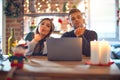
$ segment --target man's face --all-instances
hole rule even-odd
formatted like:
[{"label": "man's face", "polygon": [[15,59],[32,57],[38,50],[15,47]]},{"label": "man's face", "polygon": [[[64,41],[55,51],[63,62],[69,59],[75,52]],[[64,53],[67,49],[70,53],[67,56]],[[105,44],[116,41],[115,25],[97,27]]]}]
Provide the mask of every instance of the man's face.
[{"label": "man's face", "polygon": [[80,12],[76,12],[72,14],[69,16],[70,25],[74,27],[75,29],[79,27],[83,27],[84,22],[83,19],[82,14]]}]

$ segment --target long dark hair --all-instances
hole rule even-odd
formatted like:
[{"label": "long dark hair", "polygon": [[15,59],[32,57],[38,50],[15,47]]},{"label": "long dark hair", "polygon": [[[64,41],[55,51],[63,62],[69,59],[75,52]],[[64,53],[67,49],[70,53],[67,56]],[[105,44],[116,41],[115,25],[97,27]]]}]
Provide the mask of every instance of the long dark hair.
[{"label": "long dark hair", "polygon": [[45,38],[50,36],[50,35],[54,30],[55,27],[51,19],[49,18],[43,18],[39,23],[35,30],[35,33],[39,33],[38,29],[39,30],[40,23],[44,21],[45,20],[49,20],[51,24],[51,28],[49,34],[48,32],[48,36],[47,34]]}]

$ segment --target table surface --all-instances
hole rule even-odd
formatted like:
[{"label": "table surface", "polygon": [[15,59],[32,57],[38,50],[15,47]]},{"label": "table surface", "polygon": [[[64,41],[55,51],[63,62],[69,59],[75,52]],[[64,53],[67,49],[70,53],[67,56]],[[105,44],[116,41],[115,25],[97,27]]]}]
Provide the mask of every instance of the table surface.
[{"label": "table surface", "polygon": [[[111,80],[113,79],[120,80],[120,71],[118,67],[117,67],[115,63],[111,64],[113,65],[107,66],[99,66],[89,65],[85,64],[86,62],[90,60],[90,58],[88,57],[83,57],[83,60],[81,61],[48,61],[48,58],[45,56],[33,56],[35,57],[30,57],[28,62],[25,62],[24,65],[23,69],[19,69],[15,71],[15,75],[18,76],[27,76],[42,77],[40,76],[45,77],[57,77],[72,78],[70,79],[75,78],[86,78],[86,75],[88,79],[89,77],[89,79],[94,77],[95,75],[96,79],[98,78],[103,78]],[[5,67],[4,71],[8,71],[10,70],[10,66],[5,66]]]},{"label": "table surface", "polygon": [[[31,57],[28,62],[25,62],[23,70],[27,72],[57,72],[55,73],[59,72],[63,72],[65,73],[70,72],[75,73],[73,72],[78,73],[83,73],[84,70],[84,73],[87,73],[90,74],[88,73],[92,74],[90,73],[95,74],[120,74],[120,71],[116,65],[117,64],[113,64],[109,66],[100,66],[88,65],[85,63],[91,59],[88,57],[83,57],[83,60],[81,61],[48,61],[48,58],[44,56],[40,57],[42,56],[37,56],[35,57]],[[93,70],[97,70],[99,72],[97,72]],[[35,67],[35,71],[34,69]]]}]

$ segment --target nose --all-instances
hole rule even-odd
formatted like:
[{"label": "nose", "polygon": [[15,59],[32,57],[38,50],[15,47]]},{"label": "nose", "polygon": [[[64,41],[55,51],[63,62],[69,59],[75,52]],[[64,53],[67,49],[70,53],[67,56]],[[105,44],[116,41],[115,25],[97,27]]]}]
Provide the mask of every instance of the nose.
[{"label": "nose", "polygon": [[80,22],[81,24],[81,20],[80,20],[76,18],[75,21],[76,23]]}]

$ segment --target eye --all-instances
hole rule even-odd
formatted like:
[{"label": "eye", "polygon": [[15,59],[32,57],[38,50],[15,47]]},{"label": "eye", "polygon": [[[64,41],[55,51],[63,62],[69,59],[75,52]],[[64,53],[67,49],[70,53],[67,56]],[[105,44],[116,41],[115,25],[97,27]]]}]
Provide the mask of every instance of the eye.
[{"label": "eye", "polygon": [[45,25],[49,28],[50,28],[50,24]]},{"label": "eye", "polygon": [[77,16],[78,19],[82,19],[82,16],[80,15]]},{"label": "eye", "polygon": [[44,22],[42,22],[41,25],[44,25]]}]

